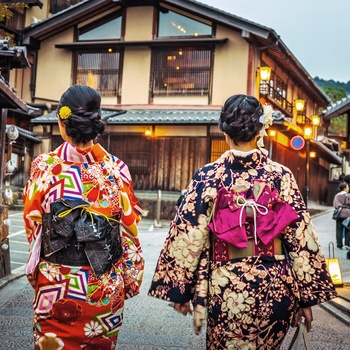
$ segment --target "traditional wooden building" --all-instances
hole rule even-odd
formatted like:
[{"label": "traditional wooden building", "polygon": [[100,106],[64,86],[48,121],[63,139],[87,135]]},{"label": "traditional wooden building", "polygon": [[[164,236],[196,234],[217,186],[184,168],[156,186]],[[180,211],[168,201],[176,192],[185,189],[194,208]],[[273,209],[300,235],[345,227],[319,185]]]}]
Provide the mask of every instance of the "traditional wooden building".
[{"label": "traditional wooden building", "polygon": [[[331,164],[341,164],[342,160],[331,150],[318,141],[315,127],[313,136],[301,150],[291,148],[291,138],[303,135],[304,126],[309,124],[311,117],[317,115],[330,104],[330,100],[317,86],[308,73],[274,30],[196,1],[184,0],[112,0],[71,1],[42,0],[42,8],[35,6],[26,10],[26,25],[21,31],[20,44],[26,47],[31,68],[11,74],[10,81],[21,93],[21,97],[35,106],[50,104],[54,110],[60,96],[71,84],[87,84],[97,89],[101,94],[107,130],[99,141],[112,153],[116,154],[128,164],[137,190],[156,190],[179,191],[187,185],[194,171],[202,165],[218,157],[227,147],[217,125],[220,109],[227,97],[239,93],[254,95],[262,102],[271,104],[275,110],[273,134],[264,141],[273,159],[288,165],[295,174],[300,187],[314,201],[325,202]],[[56,147],[61,141],[54,113],[45,112],[41,117],[32,119],[32,131],[39,135],[42,142],[33,148],[32,156]],[[309,151],[316,155],[310,158]]]}]

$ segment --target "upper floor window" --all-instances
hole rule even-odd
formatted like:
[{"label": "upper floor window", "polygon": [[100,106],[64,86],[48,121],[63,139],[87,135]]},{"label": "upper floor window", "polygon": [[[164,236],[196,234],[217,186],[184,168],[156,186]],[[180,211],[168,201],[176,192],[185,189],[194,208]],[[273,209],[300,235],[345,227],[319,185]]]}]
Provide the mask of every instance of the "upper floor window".
[{"label": "upper floor window", "polygon": [[269,81],[260,81],[260,94],[268,96],[284,109],[290,113],[292,113],[292,104],[288,101],[287,96],[288,85],[278,75],[271,71],[271,76]]},{"label": "upper floor window", "polygon": [[80,29],[79,30],[78,41],[92,40],[104,40],[121,39],[121,32],[122,16],[115,17],[115,14],[112,18],[108,17],[106,21],[102,22],[93,23],[86,26]]},{"label": "upper floor window", "polygon": [[211,61],[212,49],[190,48],[184,48],[154,49],[152,56],[152,78],[153,96],[186,96],[191,95],[204,96],[208,96],[210,83]]},{"label": "upper floor window", "polygon": [[56,13],[66,9],[71,6],[76,4],[82,1],[83,0],[50,0],[50,10],[49,10],[52,14],[56,14]]},{"label": "upper floor window", "polygon": [[171,11],[163,12],[159,11],[158,37],[175,37],[188,36],[192,37],[203,36],[208,36],[212,35],[212,27],[209,25]]},{"label": "upper floor window", "polygon": [[97,51],[83,51],[77,52],[76,84],[81,84],[90,86],[100,92],[101,96],[106,97],[119,97],[120,56],[120,52],[110,49],[101,49]]}]

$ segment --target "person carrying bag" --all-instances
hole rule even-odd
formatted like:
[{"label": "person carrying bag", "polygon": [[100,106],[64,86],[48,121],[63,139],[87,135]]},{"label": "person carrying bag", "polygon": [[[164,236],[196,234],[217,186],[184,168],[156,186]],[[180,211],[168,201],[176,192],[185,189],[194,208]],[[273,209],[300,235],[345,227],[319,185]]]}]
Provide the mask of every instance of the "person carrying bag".
[{"label": "person carrying bag", "polygon": [[333,206],[336,210],[340,208],[340,212],[336,220],[336,244],[338,249],[343,249],[343,228],[345,231],[345,248],[350,246],[350,228],[344,226],[343,223],[344,219],[350,217],[350,199],[349,188],[347,183],[340,183],[339,188],[339,192],[335,196],[333,202]]}]

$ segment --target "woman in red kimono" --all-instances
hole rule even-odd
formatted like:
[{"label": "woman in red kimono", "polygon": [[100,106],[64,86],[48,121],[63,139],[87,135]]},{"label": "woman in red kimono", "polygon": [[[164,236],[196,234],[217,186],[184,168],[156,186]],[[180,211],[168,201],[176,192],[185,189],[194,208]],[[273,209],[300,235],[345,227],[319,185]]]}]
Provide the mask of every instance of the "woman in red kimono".
[{"label": "woman in red kimono", "polygon": [[279,349],[291,324],[298,323],[304,318],[308,331],[311,327],[312,317],[311,307],[337,296],[329,274],[308,213],[294,177],[289,169],[267,157],[262,141],[266,128],[272,124],[272,110],[270,106],[263,108],[255,97],[243,95],[234,95],[227,100],[220,115],[219,126],[230,148],[217,160],[200,168],[193,176],[181,205],[172,223],[164,246],[159,258],[149,292],[151,296],[174,302],[174,309],[183,314],[193,313],[195,331],[197,335],[206,321],[207,349],[213,350],[228,349]]},{"label": "woman in red kimono", "polygon": [[24,217],[26,232],[31,249],[27,269],[28,278],[35,290],[34,305],[34,339],[35,349],[115,349],[118,333],[122,323],[124,300],[133,297],[139,293],[144,267],[137,226],[141,212],[137,198],[135,197],[128,168],[124,162],[93,142],[96,136],[104,131],[104,124],[101,118],[101,98],[97,91],[87,86],[74,85],[63,94],[57,108],[58,123],[64,143],[52,152],[38,156],[32,163],[30,178],[24,189]]}]

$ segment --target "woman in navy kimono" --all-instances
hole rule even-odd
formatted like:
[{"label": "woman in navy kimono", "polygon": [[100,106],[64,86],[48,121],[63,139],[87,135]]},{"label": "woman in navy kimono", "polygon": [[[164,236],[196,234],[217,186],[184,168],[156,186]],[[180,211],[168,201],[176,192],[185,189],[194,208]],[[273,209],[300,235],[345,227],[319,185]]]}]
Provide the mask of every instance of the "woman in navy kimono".
[{"label": "woman in navy kimono", "polygon": [[279,349],[290,326],[304,321],[310,331],[312,319],[311,307],[337,296],[329,274],[308,212],[293,175],[288,168],[268,158],[262,141],[267,129],[272,123],[272,110],[270,106],[263,107],[255,97],[243,95],[234,95],[227,100],[220,115],[219,126],[230,148],[219,159],[200,168],[194,175],[187,189],[187,193],[172,223],[157,265],[149,292],[151,296],[174,302],[174,309],[183,314],[193,313],[195,331],[198,335],[202,326],[207,322],[207,349]]}]

